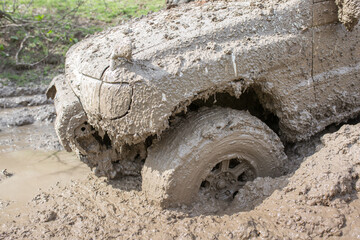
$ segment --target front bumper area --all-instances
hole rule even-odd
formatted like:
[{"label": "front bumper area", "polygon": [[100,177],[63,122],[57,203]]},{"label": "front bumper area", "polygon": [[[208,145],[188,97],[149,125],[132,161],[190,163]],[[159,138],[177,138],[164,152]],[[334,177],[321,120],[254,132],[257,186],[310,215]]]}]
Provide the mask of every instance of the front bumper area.
[{"label": "front bumper area", "polygon": [[102,130],[99,126],[93,126],[88,123],[88,118],[79,99],[74,93],[71,88],[67,83],[64,75],[59,75],[53,79],[48,89],[47,94],[47,98],[53,98],[57,115],[55,122],[55,129],[61,143],[66,150],[70,152],[73,151],[78,155],[80,159],[92,168],[95,168],[95,174],[99,176],[105,176],[109,178],[114,178],[123,175],[139,175],[142,167],[141,160],[146,158],[146,149],[144,144],[138,144],[130,146],[126,144],[116,148],[113,146],[112,142],[107,133]]}]

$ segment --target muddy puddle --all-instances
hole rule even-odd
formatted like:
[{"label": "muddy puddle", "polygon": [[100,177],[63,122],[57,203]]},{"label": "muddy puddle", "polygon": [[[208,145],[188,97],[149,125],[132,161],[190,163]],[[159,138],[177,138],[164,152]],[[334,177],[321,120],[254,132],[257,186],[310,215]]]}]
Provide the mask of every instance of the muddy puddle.
[{"label": "muddy puddle", "polygon": [[19,150],[21,151],[5,152],[0,153],[0,170],[2,175],[6,174],[0,181],[0,203],[0,208],[3,207],[0,219],[0,225],[5,222],[10,220],[20,213],[28,211],[27,203],[33,199],[41,189],[47,189],[59,183],[66,184],[73,180],[80,180],[87,176],[89,172],[89,168],[84,164],[78,160],[75,154],[62,151],[49,151]]},{"label": "muddy puddle", "polygon": [[48,124],[36,123],[37,124],[28,125],[17,127],[5,127],[0,130],[0,153],[3,152],[18,151],[23,149],[27,149],[54,150],[61,150],[62,148],[57,138],[54,128],[52,124]]}]

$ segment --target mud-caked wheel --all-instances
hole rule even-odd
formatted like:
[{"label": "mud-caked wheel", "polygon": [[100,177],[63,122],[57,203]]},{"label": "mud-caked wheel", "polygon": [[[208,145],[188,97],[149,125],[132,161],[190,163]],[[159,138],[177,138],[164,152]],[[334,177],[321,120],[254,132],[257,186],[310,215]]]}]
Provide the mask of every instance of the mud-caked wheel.
[{"label": "mud-caked wheel", "polygon": [[273,177],[281,175],[284,163],[287,158],[283,151],[284,147],[277,135],[261,121],[247,112],[230,109],[218,108],[200,110],[199,112],[189,114],[187,118],[179,122],[175,127],[164,133],[160,140],[154,143],[148,150],[148,155],[142,173],[143,180],[142,188],[149,200],[159,204],[164,207],[175,206],[179,204],[187,204],[194,200],[200,190],[205,192],[212,197],[221,201],[227,201],[231,200],[239,188],[244,185],[246,181],[252,180],[257,177],[263,177],[268,176]]}]

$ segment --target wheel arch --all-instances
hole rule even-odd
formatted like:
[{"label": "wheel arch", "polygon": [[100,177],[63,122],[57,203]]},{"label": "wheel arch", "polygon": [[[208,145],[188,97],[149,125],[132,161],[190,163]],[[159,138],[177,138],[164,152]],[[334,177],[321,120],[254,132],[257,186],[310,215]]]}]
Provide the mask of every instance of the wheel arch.
[{"label": "wheel arch", "polygon": [[[169,119],[169,127],[171,128],[177,117],[184,117],[191,112],[196,111],[202,107],[209,107],[209,108],[218,106],[221,107],[247,111],[252,115],[260,119],[281,138],[281,129],[280,122],[282,114],[279,101],[277,96],[273,96],[274,93],[269,93],[264,86],[265,81],[253,82],[250,84],[246,84],[246,80],[242,78],[233,81],[229,84],[226,84],[225,87],[215,87],[211,89],[197,93],[189,100],[184,101],[177,105]],[[242,85],[241,90],[236,89],[238,83]]]}]

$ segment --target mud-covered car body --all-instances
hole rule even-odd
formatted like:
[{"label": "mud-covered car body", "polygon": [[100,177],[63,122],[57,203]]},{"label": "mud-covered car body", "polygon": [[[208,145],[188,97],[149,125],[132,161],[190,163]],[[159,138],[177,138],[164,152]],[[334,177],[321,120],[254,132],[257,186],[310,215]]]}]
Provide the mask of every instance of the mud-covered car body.
[{"label": "mud-covered car body", "polygon": [[[56,128],[63,145],[69,150],[79,151],[82,157],[101,172],[112,177],[124,167],[115,165],[124,159],[146,158],[147,139],[162,135],[175,115],[184,112],[195,101],[213,96],[219,93],[226,93],[238,99],[249,90],[254,92],[264,110],[273,114],[278,120],[278,134],[283,141],[292,142],[306,139],[333,123],[337,123],[358,115],[360,111],[360,25],[352,26],[352,31],[348,31],[338,20],[338,8],[334,1],[286,0],[280,1],[261,1],[217,2],[201,4],[194,3],[160,12],[89,37],[72,47],[67,54],[65,75],[55,79],[49,95],[56,93],[55,102],[58,115]],[[116,54],[125,41],[130,52],[126,58]],[[71,98],[72,103],[66,103]]]}]

